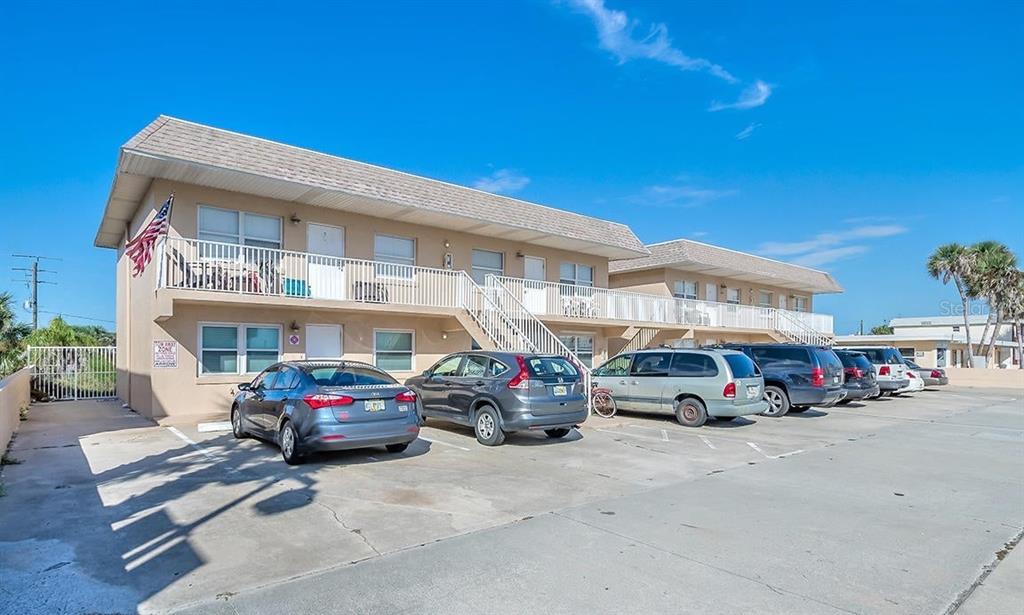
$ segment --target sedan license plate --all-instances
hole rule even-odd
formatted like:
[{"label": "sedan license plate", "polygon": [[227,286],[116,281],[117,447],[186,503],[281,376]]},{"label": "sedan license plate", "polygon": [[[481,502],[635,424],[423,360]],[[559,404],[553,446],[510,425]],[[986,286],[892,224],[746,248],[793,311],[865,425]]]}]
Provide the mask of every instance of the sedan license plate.
[{"label": "sedan license plate", "polygon": [[563,396],[567,395],[567,387],[564,385],[557,385],[553,387],[553,395],[558,396]]},{"label": "sedan license plate", "polygon": [[375,412],[384,411],[386,406],[385,400],[366,400],[364,403],[364,407],[367,412]]},{"label": "sedan license plate", "polygon": [[759,387],[756,385],[749,385],[746,387],[747,393],[747,398],[753,398],[757,397]]}]

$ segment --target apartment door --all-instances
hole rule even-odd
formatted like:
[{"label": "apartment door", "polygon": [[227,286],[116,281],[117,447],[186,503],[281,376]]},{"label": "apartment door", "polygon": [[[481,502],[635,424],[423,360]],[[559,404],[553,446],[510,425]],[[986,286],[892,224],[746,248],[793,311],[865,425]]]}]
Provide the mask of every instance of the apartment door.
[{"label": "apartment door", "polygon": [[308,274],[306,295],[316,298],[331,299],[347,299],[344,262],[345,243],[344,228],[310,223],[307,230]]},{"label": "apartment door", "polygon": [[341,359],[343,355],[343,345],[342,341],[343,329],[341,325],[306,325],[306,359]]},{"label": "apartment door", "polygon": [[525,307],[534,314],[546,314],[546,298],[547,294],[546,281],[546,259],[539,257],[525,256],[524,261],[524,291],[523,302]]},{"label": "apartment door", "polygon": [[786,310],[787,308],[787,300],[786,295],[780,294],[778,298],[778,305],[779,309]]},{"label": "apartment door", "polygon": [[718,301],[718,288],[717,284],[711,283],[706,284],[705,300],[711,304],[708,306],[709,326],[718,326],[722,321],[721,311],[722,307],[716,304]]},{"label": "apartment door", "polygon": [[710,302],[718,302],[718,288],[716,284],[710,283],[706,283],[706,300]]}]

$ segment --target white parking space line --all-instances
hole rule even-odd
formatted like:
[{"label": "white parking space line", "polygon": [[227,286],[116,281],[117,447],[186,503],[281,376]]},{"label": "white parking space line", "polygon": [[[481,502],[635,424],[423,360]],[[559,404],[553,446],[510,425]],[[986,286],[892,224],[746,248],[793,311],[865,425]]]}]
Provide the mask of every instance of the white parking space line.
[{"label": "white parking space line", "polygon": [[[212,462],[219,463],[225,461],[225,459],[213,453],[200,445],[175,427],[171,426],[166,428],[173,434]],[[226,468],[227,472],[232,473],[239,471],[235,468]]]},{"label": "white parking space line", "polygon": [[765,453],[764,452],[756,443],[751,442],[747,442],[746,444],[756,451],[762,455],[767,458],[771,457]]},{"label": "white parking space line", "polygon": [[706,445],[711,449],[715,449],[717,448],[707,437],[703,436],[698,436],[704,443]]},{"label": "white parking space line", "polygon": [[750,447],[762,455],[766,458],[771,459],[780,459],[791,456],[799,454],[806,452],[804,449],[800,449],[784,453],[777,455],[769,455],[762,450],[756,443],[750,442],[746,442]]},{"label": "white parking space line", "polygon": [[661,429],[661,434],[662,440],[668,442],[669,440],[668,434],[667,430],[663,429]]},{"label": "white parking space line", "polygon": [[460,446],[439,440],[432,439],[425,436],[421,433],[418,438],[433,444],[438,444],[453,448],[464,451],[469,451],[471,449]]}]

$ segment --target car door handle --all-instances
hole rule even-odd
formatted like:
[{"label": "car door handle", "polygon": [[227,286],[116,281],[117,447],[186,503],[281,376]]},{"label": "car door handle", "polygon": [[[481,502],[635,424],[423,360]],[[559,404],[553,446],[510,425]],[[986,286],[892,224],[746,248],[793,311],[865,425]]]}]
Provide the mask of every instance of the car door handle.
[{"label": "car door handle", "polygon": [[475,384],[475,386],[481,386],[485,385],[485,382],[483,381],[476,381]]},{"label": "car door handle", "polygon": [[627,382],[624,380],[620,380],[619,384],[623,385],[627,385]]}]

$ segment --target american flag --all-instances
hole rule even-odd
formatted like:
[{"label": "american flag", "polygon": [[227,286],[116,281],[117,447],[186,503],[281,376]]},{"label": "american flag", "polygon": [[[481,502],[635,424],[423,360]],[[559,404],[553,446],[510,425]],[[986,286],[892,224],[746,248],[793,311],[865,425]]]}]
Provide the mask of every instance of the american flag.
[{"label": "american flag", "polygon": [[136,277],[142,274],[152,258],[153,250],[158,238],[169,229],[169,217],[171,208],[173,204],[174,194],[172,193],[149,224],[133,239],[126,244],[125,251],[133,263],[132,276]]}]

